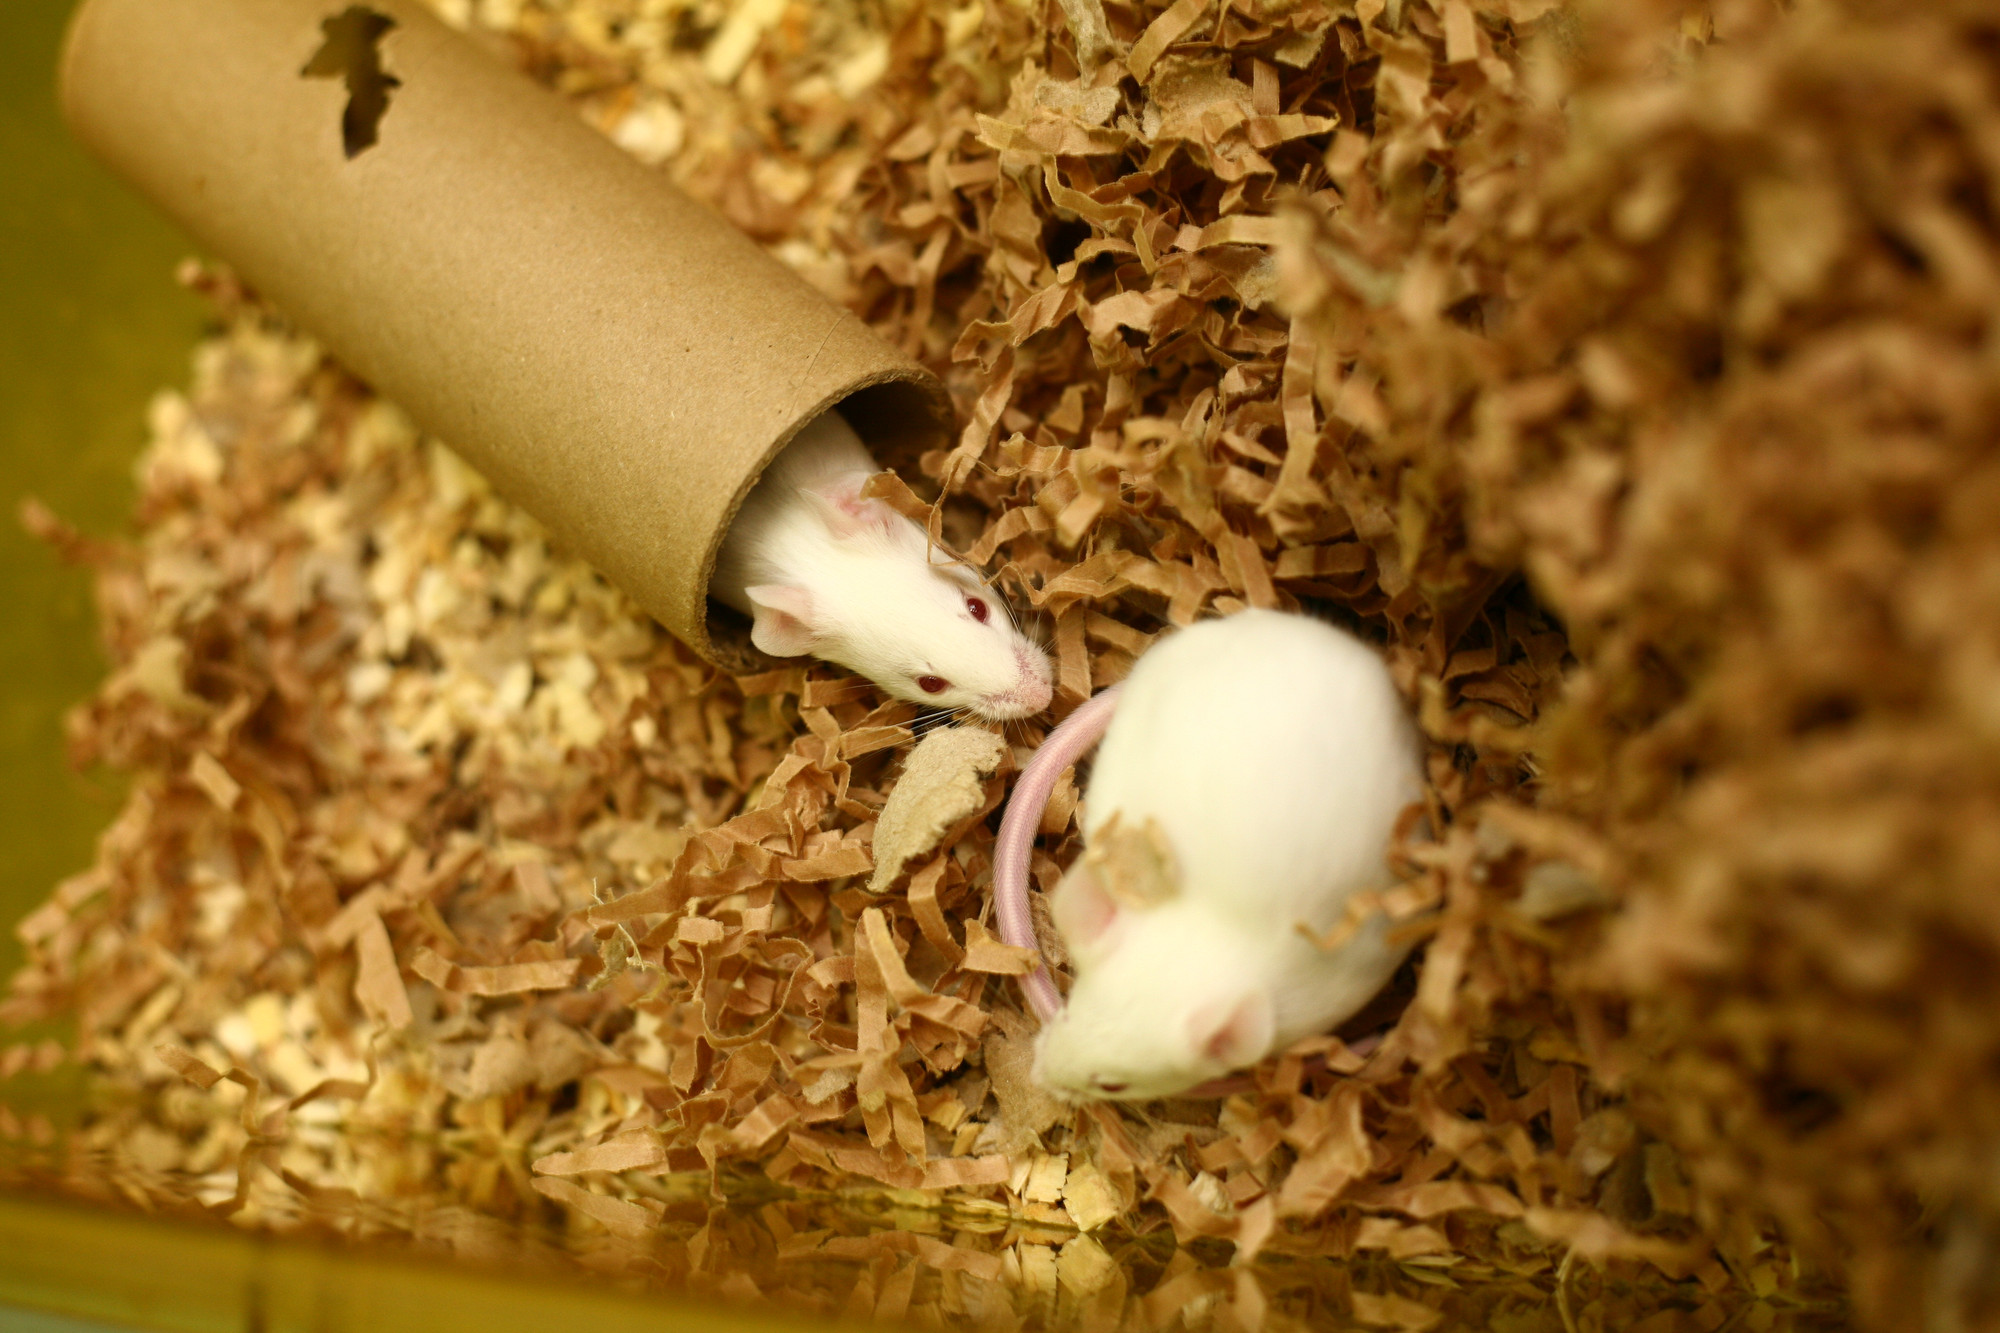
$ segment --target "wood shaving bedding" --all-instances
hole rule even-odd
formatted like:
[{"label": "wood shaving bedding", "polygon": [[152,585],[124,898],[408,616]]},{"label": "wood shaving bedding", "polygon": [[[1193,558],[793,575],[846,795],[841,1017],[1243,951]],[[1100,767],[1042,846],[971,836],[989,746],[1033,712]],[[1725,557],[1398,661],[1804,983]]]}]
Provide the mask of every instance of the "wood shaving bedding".
[{"label": "wood shaving bedding", "polygon": [[[131,796],[92,866],[27,918],[7,1018],[67,1017],[101,1097],[66,1145],[7,1111],[0,1126],[33,1176],[274,1229],[414,1240],[471,1258],[569,1262],[664,1288],[860,1318],[1072,1327],[1716,1327],[1834,1316],[1808,1258],[1852,1280],[1883,1327],[1907,1290],[1965,1269],[1994,1213],[1901,1135],[1976,1152],[1990,1084],[1966,1075],[1993,1032],[1918,1006],[1939,1050],[1924,1095],[1972,1092],[1961,1134],[1885,1079],[1925,912],[1964,923],[1974,859],[1924,859],[1975,807],[1918,801],[1973,765],[1890,640],[1856,629],[1845,592],[1886,622],[1885,535],[1940,521],[1924,497],[1972,476],[1985,396],[1967,354],[1991,242],[1964,222],[1967,150],[1946,133],[1899,168],[1924,185],[1882,194],[1894,119],[1855,110],[1844,59],[1911,106],[1982,125],[1975,14],[1940,2],[1892,42],[1858,4],[1783,23],[1726,4],[1573,11],[1535,0],[790,4],[743,0],[437,0],[445,17],[493,36],[616,141],[693,191],[949,381],[964,431],[884,494],[989,571],[1051,644],[1060,712],[1122,676],[1155,635],[1205,616],[1268,605],[1335,617],[1382,646],[1431,743],[1429,818],[1398,842],[1403,882],[1379,900],[1425,948],[1346,1037],[1388,1029],[1365,1056],[1333,1034],[1273,1057],[1220,1100],[1064,1108],[1025,1078],[1032,1029],[1011,980],[1031,964],[988,929],[995,764],[977,770],[944,845],[876,847],[922,719],[822,665],[733,679],[701,664],[223,274],[197,275],[219,307],[190,389],[154,405],[135,544],[111,549],[32,522],[97,568],[112,677],[74,721],[76,756],[132,774]],[[1909,864],[1926,868],[1877,948],[1798,876],[1885,888]],[[1979,595],[1939,573],[1917,615],[1971,708],[1986,658],[1938,609]],[[1876,728],[1816,739],[1826,778],[1783,766],[1812,698]],[[1045,892],[1077,852],[1073,789],[1053,803],[1033,877]],[[1860,199],[1948,286],[1942,303],[1850,222]],[[1734,119],[1763,79],[1805,91],[1784,117]],[[1928,1199],[1949,1200],[1931,1250],[1902,1233]],[[1759,667],[1840,645],[1796,682]],[[1925,92],[1895,77],[1926,62],[1961,73]],[[1809,502],[1796,476],[1837,466],[1840,490]],[[1825,165],[1853,143],[1878,154],[1844,174]],[[0,1070],[61,1058],[23,1042]],[[1018,759],[1044,725],[1003,738]]]}]

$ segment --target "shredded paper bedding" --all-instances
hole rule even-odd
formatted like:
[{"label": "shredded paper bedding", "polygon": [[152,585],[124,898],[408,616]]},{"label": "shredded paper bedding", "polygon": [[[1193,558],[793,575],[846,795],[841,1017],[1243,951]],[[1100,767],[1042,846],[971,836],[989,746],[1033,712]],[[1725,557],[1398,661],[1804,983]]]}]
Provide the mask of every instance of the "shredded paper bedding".
[{"label": "shredded paper bedding", "polygon": [[[1341,1030],[1267,1060],[1223,1099],[1065,1107],[1037,1090],[1018,978],[1036,959],[997,940],[989,891],[995,811],[1046,722],[959,735],[833,668],[791,664],[742,678],[705,666],[221,270],[189,270],[217,311],[188,387],[154,403],[132,541],[86,540],[36,508],[29,523],[96,570],[111,676],[72,721],[75,758],[129,775],[129,794],[95,861],[19,925],[29,951],[4,1016],[68,1020],[71,1040],[11,1047],[0,1069],[81,1063],[97,1092],[68,1137],[0,1111],[32,1176],[280,1231],[406,1239],[475,1259],[575,1264],[644,1286],[864,1318],[997,1328],[1771,1329],[1856,1316],[1875,1327],[2000,1327],[2000,760],[2000,17],[1977,3],[1202,0],[829,4],[784,0],[439,0],[436,4],[948,380],[963,433],[877,488],[991,577],[1051,647],[1060,716],[1174,627],[1254,605],[1327,616],[1381,645],[1428,738],[1429,818],[1397,842],[1398,885],[1373,898],[1421,948],[1384,998]],[[1076,854],[1077,779],[1058,786],[1033,866],[1039,894]]]}]

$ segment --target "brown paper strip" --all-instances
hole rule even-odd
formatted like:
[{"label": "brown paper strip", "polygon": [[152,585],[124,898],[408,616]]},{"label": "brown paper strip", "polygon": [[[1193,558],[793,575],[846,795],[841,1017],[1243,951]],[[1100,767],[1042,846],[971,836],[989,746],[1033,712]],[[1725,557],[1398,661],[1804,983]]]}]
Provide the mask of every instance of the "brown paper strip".
[{"label": "brown paper strip", "polygon": [[615,1234],[632,1239],[643,1239],[651,1235],[657,1226],[653,1215],[638,1205],[587,1191],[566,1178],[539,1176],[531,1181],[537,1192],[600,1223]]},{"label": "brown paper strip", "polygon": [[399,974],[392,944],[386,928],[378,915],[371,914],[364,918],[355,936],[358,966],[354,988],[355,997],[365,1011],[393,1028],[408,1027],[414,1017],[405,986]]},{"label": "brown paper strip", "polygon": [[440,989],[482,996],[501,996],[537,990],[563,989],[573,984],[582,961],[573,958],[487,966],[461,966],[443,958],[427,947],[419,947],[412,959],[411,970]]},{"label": "brown paper strip", "polygon": [[590,1171],[624,1171],[657,1164],[665,1160],[666,1150],[658,1135],[649,1131],[641,1131],[573,1151],[548,1154],[532,1163],[532,1170],[538,1174],[560,1176],[574,1175]]},{"label": "brown paper strip", "polygon": [[225,1075],[183,1048],[165,1042],[155,1045],[155,1054],[175,1073],[204,1090],[212,1088],[224,1079]]},{"label": "brown paper strip", "polygon": [[962,966],[969,971],[1001,975],[1025,975],[1040,966],[1040,957],[1035,950],[1008,945],[992,936],[978,920],[968,918],[965,923],[967,942]]},{"label": "brown paper strip", "polygon": [[65,114],[83,141],[382,391],[698,651],[740,669],[758,660],[721,612],[712,627],[705,589],[729,521],[764,466],[805,423],[837,404],[888,462],[943,441],[950,408],[938,382],[712,212],[618,150],[559,100],[452,31],[415,0],[371,0],[365,61],[397,81],[383,107],[350,90],[352,69],[327,53],[322,23],[349,9],[349,0],[86,0],[72,24],[61,81]]}]

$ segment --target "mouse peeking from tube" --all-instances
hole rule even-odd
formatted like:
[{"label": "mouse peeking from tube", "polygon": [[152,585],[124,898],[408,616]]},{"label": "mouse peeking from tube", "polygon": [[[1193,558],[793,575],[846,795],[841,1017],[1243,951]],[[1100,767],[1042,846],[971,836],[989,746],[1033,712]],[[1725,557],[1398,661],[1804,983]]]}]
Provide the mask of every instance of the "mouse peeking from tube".
[{"label": "mouse peeking from tube", "polygon": [[861,491],[870,476],[882,470],[838,411],[828,411],[804,427],[760,478],[727,532],[708,591],[711,596],[751,617],[753,646],[775,657],[814,655],[864,675],[898,698],[998,721],[1033,716],[1050,705],[1053,674],[1046,654],[1016,628],[1004,603],[970,568],[937,546],[921,526]]},{"label": "mouse peeking from tube", "polygon": [[918,457],[952,435],[951,398],[938,379],[717,214],[620,149],[565,103],[454,30],[416,0],[81,0],[65,45],[62,109],[79,138],[374,388],[392,400],[704,659],[736,674],[768,665],[758,654],[821,657],[869,677],[894,696],[999,722],[1040,713],[1052,697],[1049,658],[1014,627],[1003,601],[909,520],[861,490],[882,459]]},{"label": "mouse peeking from tube", "polygon": [[1082,803],[1085,850],[1053,891],[1050,910],[1076,972],[1066,1005],[1044,970],[1022,979],[1043,1025],[1034,1050],[1036,1081],[1066,1100],[1141,1099],[1180,1094],[1346,1020],[1381,990],[1408,953],[1379,909],[1349,923],[1350,899],[1393,882],[1385,851],[1400,818],[1422,796],[1417,733],[1379,655],[1352,636],[1308,617],[1255,609],[1181,630],[1145,652],[1126,681],[1093,697],[1058,726],[1016,782],[995,851],[995,896],[1002,936],[1012,945],[1037,947],[1027,899],[1027,866],[1042,807],[1057,776],[1102,737]]}]

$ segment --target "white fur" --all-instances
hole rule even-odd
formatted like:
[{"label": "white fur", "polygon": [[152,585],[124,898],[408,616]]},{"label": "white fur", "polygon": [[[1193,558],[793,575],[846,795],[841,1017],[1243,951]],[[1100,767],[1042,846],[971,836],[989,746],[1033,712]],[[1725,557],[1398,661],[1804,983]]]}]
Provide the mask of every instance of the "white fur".
[{"label": "white fur", "polygon": [[1351,894],[1388,883],[1385,845],[1402,810],[1421,795],[1416,732],[1379,656],[1351,635],[1306,617],[1255,610],[1186,629],[1148,650],[1132,671],[1087,785],[1084,831],[1089,842],[1115,817],[1123,830],[1153,822],[1169,842],[1179,872],[1177,896],[1144,908],[1111,898],[1081,861],[1056,890],[1053,908],[1078,973],[1064,1009],[1039,1035],[1036,1078],[1064,1097],[1137,1099],[1178,1093],[1336,1024],[1358,1010],[1391,976],[1407,950],[1390,944],[1379,913],[1337,951],[1325,952],[1296,927],[1323,936],[1341,921]]},{"label": "white fur", "polygon": [[[858,492],[868,478],[882,470],[844,419],[831,410],[805,427],[765,472],[729,529],[709,590],[716,599],[752,616],[755,646],[778,657],[810,654],[852,669],[898,697],[940,708],[965,709],[994,721],[1029,716],[1048,707],[1052,672],[1046,655],[1014,627],[1004,602],[966,567],[935,548],[919,525]],[[947,689],[932,695],[916,684],[925,675],[949,681]],[[966,606],[969,596],[985,601],[990,618],[981,624]]]}]

